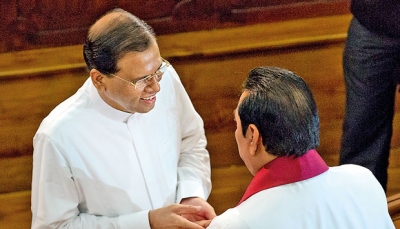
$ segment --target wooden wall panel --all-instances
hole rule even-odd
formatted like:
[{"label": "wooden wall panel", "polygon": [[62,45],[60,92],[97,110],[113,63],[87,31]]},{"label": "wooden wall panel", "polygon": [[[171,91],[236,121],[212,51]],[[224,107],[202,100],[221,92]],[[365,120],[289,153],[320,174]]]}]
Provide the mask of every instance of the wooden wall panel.
[{"label": "wooden wall panel", "polygon": [[19,192],[15,192],[0,195],[0,229],[29,229],[31,225],[31,219],[30,200],[31,202],[30,195],[30,191],[23,191]]},{"label": "wooden wall panel", "polygon": [[84,42],[88,28],[95,20],[106,12],[116,7],[120,7],[136,15],[150,24],[158,35],[178,33],[191,31],[208,30],[240,26],[259,23],[342,14],[348,13],[349,0],[287,0],[283,1],[251,0],[242,1],[234,0],[206,0],[200,1],[192,0],[85,0],[12,0],[10,1],[0,1],[0,52],[4,52],[79,44]]},{"label": "wooden wall panel", "polygon": [[16,80],[8,79],[0,80],[0,90],[2,93],[0,100],[0,111],[2,114],[0,117],[2,137],[0,139],[0,158],[27,155],[32,153],[32,137],[41,123],[37,121],[44,118],[56,104],[62,101],[74,93],[88,75],[84,71],[79,74],[74,74],[74,72],[66,72],[66,73],[54,75],[47,75],[36,77],[17,78]]},{"label": "wooden wall panel", "polygon": [[[17,156],[13,157],[1,158],[0,163],[1,172],[0,175],[0,194],[31,190],[32,164],[32,153],[29,155]],[[3,205],[0,204],[0,206],[5,206]]]}]

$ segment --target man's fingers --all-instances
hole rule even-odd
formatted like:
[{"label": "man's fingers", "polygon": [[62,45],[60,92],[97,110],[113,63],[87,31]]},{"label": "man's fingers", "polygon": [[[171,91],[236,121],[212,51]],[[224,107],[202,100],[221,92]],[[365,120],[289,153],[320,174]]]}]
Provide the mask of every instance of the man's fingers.
[{"label": "man's fingers", "polygon": [[196,213],[200,211],[201,211],[202,207],[201,206],[187,205],[179,205],[179,206],[177,210],[177,214],[181,215],[184,214],[191,214]]},{"label": "man's fingers", "polygon": [[211,222],[211,220],[203,220],[194,222],[195,223],[203,227],[203,228],[207,228]]},{"label": "man's fingers", "polygon": [[189,221],[185,219],[183,222],[183,224],[182,228],[189,229],[204,229],[205,227],[200,224],[192,222]]}]

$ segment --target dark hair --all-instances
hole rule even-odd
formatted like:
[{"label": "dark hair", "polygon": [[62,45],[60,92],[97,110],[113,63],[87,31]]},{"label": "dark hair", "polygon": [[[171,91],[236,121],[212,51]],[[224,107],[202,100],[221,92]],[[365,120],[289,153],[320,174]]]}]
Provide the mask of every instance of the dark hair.
[{"label": "dark hair", "polygon": [[267,66],[255,68],[251,70],[243,85],[243,90],[249,90],[249,95],[238,105],[238,112],[241,122],[243,133],[244,136],[247,129],[250,124],[254,124],[258,128],[267,152],[276,156],[301,156],[309,150],[318,148],[319,142],[319,119],[316,104],[313,98],[312,93],[303,79],[292,72],[281,68]]},{"label": "dark hair", "polygon": [[128,12],[121,9],[114,9],[103,16],[103,17],[112,13],[115,13],[115,17],[113,17],[105,23],[101,25],[96,25],[96,23],[90,28],[87,39],[83,47],[83,54],[88,70],[95,69],[104,74],[112,74],[117,72],[117,62],[126,54],[130,52],[141,52],[147,50],[151,43],[151,42],[155,42],[155,35],[153,29],[143,21]]}]

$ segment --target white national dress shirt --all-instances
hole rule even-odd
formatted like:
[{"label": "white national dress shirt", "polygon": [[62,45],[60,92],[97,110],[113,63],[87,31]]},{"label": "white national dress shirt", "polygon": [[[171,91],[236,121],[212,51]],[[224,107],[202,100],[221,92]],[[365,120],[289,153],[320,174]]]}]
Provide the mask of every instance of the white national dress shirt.
[{"label": "white national dress shirt", "polygon": [[335,167],[330,167],[328,171],[306,180],[266,189],[253,195],[238,206],[230,209],[213,219],[208,229],[379,229],[395,229],[393,223],[388,213],[386,198],[384,191],[372,173],[366,168],[355,165],[343,165]]},{"label": "white national dress shirt", "polygon": [[123,229],[132,228],[149,229],[148,211],[175,203],[179,203],[182,198],[195,196],[207,199],[211,189],[209,153],[206,149],[206,141],[202,119],[195,110],[175,70],[170,66],[160,82],[161,89],[157,96],[157,101],[154,109],[144,114],[137,113],[133,114],[122,112],[107,105],[100,97],[90,78],[84,84],[75,94],[59,105],[43,120],[33,140],[34,147],[32,193],[32,229],[57,228],[83,228],[87,229],[116,228]]}]

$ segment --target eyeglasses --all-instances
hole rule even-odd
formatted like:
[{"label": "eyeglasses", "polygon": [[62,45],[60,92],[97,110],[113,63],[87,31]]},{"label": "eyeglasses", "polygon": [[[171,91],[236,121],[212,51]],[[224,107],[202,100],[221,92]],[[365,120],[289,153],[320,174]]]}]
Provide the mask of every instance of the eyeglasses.
[{"label": "eyeglasses", "polygon": [[130,81],[120,77],[114,74],[109,73],[111,75],[126,82],[135,87],[135,89],[139,90],[143,90],[150,82],[153,77],[155,77],[156,81],[159,82],[162,78],[163,75],[167,69],[171,64],[166,60],[163,57],[162,59],[162,63],[160,67],[155,73],[148,75],[143,78],[136,81],[137,80]]}]

